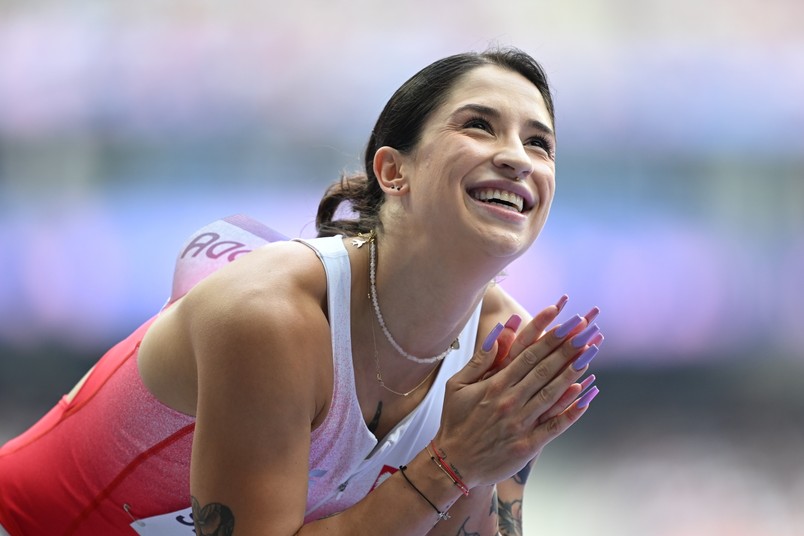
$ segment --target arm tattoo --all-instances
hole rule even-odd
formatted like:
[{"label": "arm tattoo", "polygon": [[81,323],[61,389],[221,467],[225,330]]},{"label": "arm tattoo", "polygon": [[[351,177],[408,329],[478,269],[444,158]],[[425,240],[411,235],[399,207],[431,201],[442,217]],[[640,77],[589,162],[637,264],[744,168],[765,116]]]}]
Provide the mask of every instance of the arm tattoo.
[{"label": "arm tattoo", "polygon": [[459,529],[456,535],[457,536],[481,536],[479,532],[468,532],[465,527],[468,522],[470,518],[471,517],[467,517]]},{"label": "arm tattoo", "polygon": [[517,473],[512,477],[514,482],[520,485],[524,486],[526,483],[530,473],[532,469],[533,462],[532,461],[527,464]]},{"label": "arm tattoo", "polygon": [[196,534],[200,536],[232,536],[235,522],[234,517],[230,509],[225,505],[218,503],[212,503],[208,504],[202,508],[195,497],[192,495],[192,509]]},{"label": "arm tattoo", "polygon": [[498,519],[499,531],[502,536],[521,536],[522,532],[522,500],[517,499],[510,502],[499,501],[498,506],[498,511],[499,515]]}]

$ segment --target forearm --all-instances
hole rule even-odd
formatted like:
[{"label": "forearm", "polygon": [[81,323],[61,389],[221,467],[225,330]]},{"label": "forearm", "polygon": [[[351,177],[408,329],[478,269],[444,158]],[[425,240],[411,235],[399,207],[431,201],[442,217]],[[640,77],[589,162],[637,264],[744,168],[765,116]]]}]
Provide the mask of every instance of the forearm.
[{"label": "forearm", "polygon": [[474,487],[468,496],[461,496],[452,506],[449,510],[450,519],[437,524],[428,534],[428,536],[494,536],[498,534],[497,495],[495,486]]},{"label": "forearm", "polygon": [[[431,461],[423,451],[407,464],[404,474],[398,471],[355,505],[334,516],[307,524],[298,531],[297,536],[324,534],[376,534],[404,536],[434,534],[454,536],[459,533],[460,522],[456,526],[452,511],[454,505],[463,503],[458,498],[464,499],[460,491]],[[455,527],[445,531],[437,531],[443,527]],[[487,513],[490,503],[486,502],[484,507]],[[447,519],[440,519],[439,512],[443,514]],[[464,510],[459,506],[459,512]]]},{"label": "forearm", "polygon": [[536,461],[535,458],[522,469],[510,478],[498,484],[497,489],[497,508],[500,536],[521,536],[523,532],[522,529],[522,510],[523,504],[524,488],[529,476],[531,470]]}]

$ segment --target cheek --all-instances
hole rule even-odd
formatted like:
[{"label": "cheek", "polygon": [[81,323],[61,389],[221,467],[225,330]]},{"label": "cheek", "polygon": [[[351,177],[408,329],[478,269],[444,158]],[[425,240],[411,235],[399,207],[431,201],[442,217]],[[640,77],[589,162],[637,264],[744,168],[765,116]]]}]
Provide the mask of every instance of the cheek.
[{"label": "cheek", "polygon": [[553,166],[546,164],[540,164],[535,168],[534,172],[536,176],[536,182],[540,199],[540,203],[548,205],[551,203],[555,194],[556,185],[555,178],[555,171]]},{"label": "cheek", "polygon": [[414,170],[415,180],[428,182],[427,189],[446,189],[454,186],[455,181],[460,181],[476,166],[479,158],[478,152],[464,146],[447,146],[440,149],[420,153],[420,157]]}]

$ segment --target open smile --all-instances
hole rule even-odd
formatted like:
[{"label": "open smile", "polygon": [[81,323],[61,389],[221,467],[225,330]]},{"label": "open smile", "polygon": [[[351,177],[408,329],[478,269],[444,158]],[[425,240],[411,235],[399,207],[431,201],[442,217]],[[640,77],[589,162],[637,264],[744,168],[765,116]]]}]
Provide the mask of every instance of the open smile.
[{"label": "open smile", "polygon": [[469,193],[475,199],[485,203],[495,204],[507,209],[521,214],[525,208],[525,199],[521,196],[513,192],[492,188],[478,188]]}]

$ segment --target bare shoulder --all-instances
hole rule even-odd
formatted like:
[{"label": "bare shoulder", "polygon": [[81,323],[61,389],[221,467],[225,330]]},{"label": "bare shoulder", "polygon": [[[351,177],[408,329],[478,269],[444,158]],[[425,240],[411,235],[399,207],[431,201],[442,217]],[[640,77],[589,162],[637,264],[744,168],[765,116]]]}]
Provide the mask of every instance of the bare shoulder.
[{"label": "bare shoulder", "polygon": [[498,284],[490,284],[487,289],[484,295],[482,311],[482,315],[491,314],[518,314],[527,313],[517,300]]},{"label": "bare shoulder", "polygon": [[[331,362],[328,324],[325,311],[326,281],[323,267],[311,248],[297,242],[271,243],[242,257],[204,279],[156,321],[143,341],[140,369],[145,383],[160,400],[181,411],[194,414],[201,393],[208,380],[219,390],[227,385],[241,386],[244,395],[253,383],[256,393],[272,386],[279,390],[299,388],[289,394],[299,403],[303,403],[315,415],[327,399],[318,395],[327,380],[327,364]],[[308,404],[311,396],[314,400],[312,409]]]},{"label": "bare shoulder", "polygon": [[490,284],[484,295],[479,326],[478,338],[485,337],[498,322],[505,323],[511,315],[516,314],[522,318],[524,323],[528,322],[531,316],[520,303],[498,284]]},{"label": "bare shoulder", "polygon": [[254,386],[259,391],[266,380],[279,389],[295,387],[294,393],[308,391],[304,387],[315,389],[317,381],[309,372],[321,370],[321,365],[330,361],[329,327],[324,307],[326,296],[326,280],[323,267],[313,251],[299,242],[284,242],[263,247],[233,263],[200,284],[181,305],[185,312],[186,328],[198,368],[199,380],[206,373],[218,378],[230,375],[233,382],[245,386],[254,381],[261,382]]},{"label": "bare shoulder", "polygon": [[[288,322],[280,321],[286,315],[303,316],[324,314],[323,306],[326,298],[326,279],[323,267],[312,250],[300,242],[280,242],[264,246],[222,268],[200,283],[183,298],[179,308],[187,319],[193,323],[188,327],[192,330],[198,322],[205,327],[225,326],[238,331],[256,328],[261,332],[267,329],[277,328],[277,320],[281,324],[293,323],[294,318],[287,317]],[[267,326],[265,320],[272,321]],[[290,329],[294,326],[283,326]]]}]

